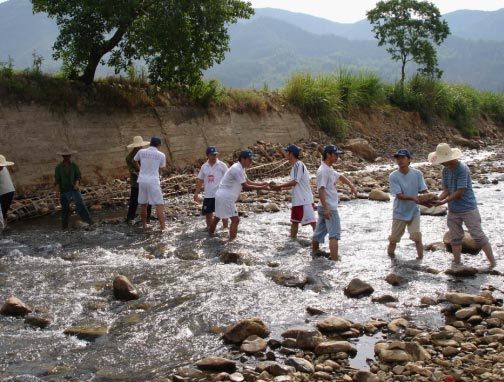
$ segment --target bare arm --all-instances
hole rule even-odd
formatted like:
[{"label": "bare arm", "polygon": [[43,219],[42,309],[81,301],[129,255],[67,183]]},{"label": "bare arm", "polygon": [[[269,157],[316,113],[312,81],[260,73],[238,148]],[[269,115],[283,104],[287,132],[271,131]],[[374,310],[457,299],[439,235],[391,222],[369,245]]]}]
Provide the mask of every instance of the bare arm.
[{"label": "bare arm", "polygon": [[452,194],[448,196],[449,192],[447,188],[439,195],[439,201],[435,204],[440,205],[441,205],[452,201],[460,197],[464,194],[465,190],[466,189],[458,189]]},{"label": "bare arm", "polygon": [[349,179],[342,175],[340,175],[339,180],[344,184],[348,185],[350,188],[355,198],[357,198],[357,191],[354,185]]},{"label": "bare arm", "polygon": [[288,182],[273,186],[272,189],[276,191],[280,191],[284,189],[289,189],[294,187],[299,183],[295,180],[291,180]]},{"label": "bare arm", "polygon": [[242,186],[244,190],[249,190],[247,191],[254,190],[260,190],[267,189],[269,188],[269,184],[265,182],[260,183],[252,182],[248,180],[244,183],[242,183]]},{"label": "bare arm", "polygon": [[199,197],[198,196],[201,190],[204,183],[204,181],[203,180],[198,178],[197,181],[196,187],[193,199],[194,201],[198,201],[199,199]]}]

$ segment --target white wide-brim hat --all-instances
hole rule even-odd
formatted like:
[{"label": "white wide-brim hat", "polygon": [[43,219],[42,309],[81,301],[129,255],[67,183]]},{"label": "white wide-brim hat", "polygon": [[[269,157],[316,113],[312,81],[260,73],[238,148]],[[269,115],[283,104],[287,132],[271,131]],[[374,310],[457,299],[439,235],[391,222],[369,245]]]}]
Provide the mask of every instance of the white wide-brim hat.
[{"label": "white wide-brim hat", "polygon": [[446,143],[441,143],[437,145],[435,152],[431,152],[428,156],[428,161],[436,165],[456,159],[460,158],[462,154],[461,150],[457,148],[452,148]]},{"label": "white wide-brim hat", "polygon": [[14,165],[14,162],[11,162],[6,160],[5,156],[1,155],[0,156],[0,166],[2,167]]},{"label": "white wide-brim hat", "polygon": [[132,148],[148,146],[150,143],[151,142],[144,141],[142,137],[140,136],[134,136],[133,141],[134,142],[128,145],[127,144],[127,148]]},{"label": "white wide-brim hat", "polygon": [[73,155],[77,153],[77,151],[75,150],[70,149],[69,147],[65,146],[60,150],[55,153],[58,155],[66,156],[71,155]]}]

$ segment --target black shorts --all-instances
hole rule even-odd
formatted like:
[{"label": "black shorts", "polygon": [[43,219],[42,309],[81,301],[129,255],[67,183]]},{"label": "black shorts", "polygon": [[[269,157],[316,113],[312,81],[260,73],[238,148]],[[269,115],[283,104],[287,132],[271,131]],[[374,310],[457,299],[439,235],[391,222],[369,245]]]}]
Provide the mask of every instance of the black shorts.
[{"label": "black shorts", "polygon": [[215,198],[205,198],[203,202],[202,209],[202,215],[205,215],[216,212],[215,211]]}]

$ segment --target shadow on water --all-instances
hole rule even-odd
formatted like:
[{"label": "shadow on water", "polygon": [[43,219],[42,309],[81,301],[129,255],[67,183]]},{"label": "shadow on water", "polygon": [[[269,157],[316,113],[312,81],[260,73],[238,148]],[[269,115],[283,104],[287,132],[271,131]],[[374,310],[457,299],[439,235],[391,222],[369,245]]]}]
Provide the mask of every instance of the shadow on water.
[{"label": "shadow on water", "polygon": [[[278,213],[251,214],[241,220],[238,239],[231,243],[227,243],[227,232],[221,229],[211,239],[204,230],[204,220],[198,217],[188,217],[169,222],[165,233],[148,232],[123,224],[98,226],[95,230],[60,231],[58,218],[54,216],[13,224],[11,230],[0,239],[0,297],[16,296],[51,319],[51,325],[45,331],[26,327],[21,319],[0,316],[0,374],[4,380],[44,380],[52,378],[83,380],[146,380],[169,374],[172,369],[193,363],[205,355],[229,355],[230,350],[222,341],[218,333],[226,326],[244,318],[259,316],[270,326],[272,338],[279,339],[282,332],[293,327],[312,328],[323,316],[311,316],[305,311],[308,306],[320,308],[327,315],[336,315],[360,323],[372,318],[385,320],[404,317],[420,325],[438,327],[444,323],[439,306],[422,307],[419,300],[423,295],[436,298],[448,291],[478,292],[482,286],[502,283],[500,276],[478,275],[474,278],[459,280],[442,273],[449,266],[452,256],[443,251],[427,252],[422,262],[415,261],[415,247],[405,238],[398,244],[396,259],[392,262],[385,253],[393,203],[354,200],[340,204],[343,231],[340,246],[341,261],[335,262],[310,255],[311,227],[301,227],[297,241],[289,238],[289,209],[286,203]],[[498,185],[486,185],[476,190],[485,229],[493,244],[498,263],[503,264],[503,240],[500,232],[504,219],[500,213],[501,193]],[[344,296],[343,290],[355,276],[369,283],[375,288],[374,296],[389,294],[397,298],[398,302],[386,305],[371,302],[371,296],[353,300]],[[111,296],[110,284],[117,274],[125,274],[137,287],[142,295],[138,301],[127,303],[116,301]],[[108,334],[91,343],[64,335],[63,331],[70,326],[97,322],[107,326]],[[425,244],[441,241],[446,228],[446,217],[427,217],[421,217]],[[361,337],[356,345],[359,350],[351,365],[366,368],[366,358],[372,358],[376,337]],[[275,270],[307,278],[304,288],[290,288],[278,284],[272,279]],[[239,252],[250,260],[245,264],[222,264],[218,256],[225,251]],[[391,271],[400,274],[408,281],[399,287],[390,286],[384,279]],[[477,266],[486,265],[483,254],[473,256],[463,255],[467,264]]]}]

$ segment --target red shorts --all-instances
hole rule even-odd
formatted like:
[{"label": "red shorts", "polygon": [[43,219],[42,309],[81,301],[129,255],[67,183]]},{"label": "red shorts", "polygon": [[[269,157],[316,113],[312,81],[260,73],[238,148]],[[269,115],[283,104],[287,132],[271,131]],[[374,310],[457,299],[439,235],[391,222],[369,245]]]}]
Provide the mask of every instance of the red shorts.
[{"label": "red shorts", "polygon": [[291,208],[291,222],[296,223],[300,223],[303,225],[314,224],[316,223],[316,219],[314,211],[315,206],[314,204],[308,205],[295,206]]}]

